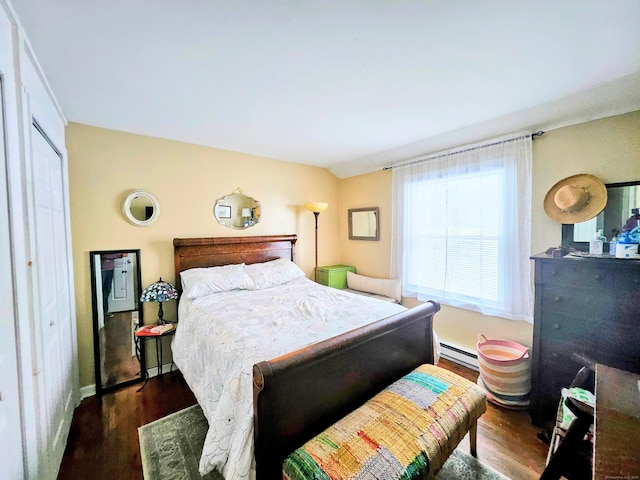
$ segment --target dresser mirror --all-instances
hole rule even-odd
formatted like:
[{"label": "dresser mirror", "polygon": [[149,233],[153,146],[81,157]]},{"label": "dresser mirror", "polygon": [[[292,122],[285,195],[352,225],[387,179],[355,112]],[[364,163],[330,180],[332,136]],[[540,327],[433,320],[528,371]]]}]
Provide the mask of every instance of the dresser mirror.
[{"label": "dresser mirror", "polygon": [[348,209],[348,225],[349,239],[354,240],[379,240],[380,236],[379,229],[379,211],[378,207],[369,207],[365,208]]},{"label": "dresser mirror", "polygon": [[126,195],[123,201],[122,210],[124,215],[127,220],[134,225],[139,226],[148,226],[156,222],[160,213],[160,207],[156,198],[148,192],[141,190],[135,190]]},{"label": "dresser mirror", "polygon": [[640,207],[640,180],[629,182],[607,184],[607,204],[604,210],[596,217],[588,221],[575,224],[562,224],[562,245],[566,247],[572,247],[578,250],[588,251],[590,242],[598,230],[602,230],[607,240],[604,246],[604,251],[608,253],[608,243],[614,235],[618,235],[631,215],[631,209]]},{"label": "dresser mirror", "polygon": [[[90,268],[93,320],[96,393],[100,394],[121,386],[140,381],[141,366],[136,355],[134,334],[138,326],[143,325],[143,313],[139,299],[141,290],[140,250],[90,251]],[[139,357],[144,361],[144,350]],[[144,341],[140,346],[144,349]]]},{"label": "dresser mirror", "polygon": [[241,230],[249,228],[260,222],[261,214],[261,207],[259,202],[253,198],[245,195],[237,189],[236,191],[217,200],[214,209],[214,215],[218,223],[227,227]]}]

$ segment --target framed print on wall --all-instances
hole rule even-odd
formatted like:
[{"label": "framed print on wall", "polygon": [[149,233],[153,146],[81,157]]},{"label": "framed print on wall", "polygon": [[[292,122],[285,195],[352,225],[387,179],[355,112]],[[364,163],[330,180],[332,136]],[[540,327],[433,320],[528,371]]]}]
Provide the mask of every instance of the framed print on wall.
[{"label": "framed print on wall", "polygon": [[218,205],[217,207],[217,211],[216,213],[219,218],[231,218],[231,206],[223,205]]}]

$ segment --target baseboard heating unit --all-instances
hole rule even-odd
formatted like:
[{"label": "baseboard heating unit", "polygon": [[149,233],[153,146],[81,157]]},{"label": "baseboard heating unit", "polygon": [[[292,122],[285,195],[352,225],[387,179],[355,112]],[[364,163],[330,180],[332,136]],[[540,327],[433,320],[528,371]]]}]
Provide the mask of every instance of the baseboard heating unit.
[{"label": "baseboard heating unit", "polygon": [[479,370],[478,358],[476,351],[472,350],[453,344],[444,342],[440,342],[441,350],[441,356],[446,359],[477,371]]}]

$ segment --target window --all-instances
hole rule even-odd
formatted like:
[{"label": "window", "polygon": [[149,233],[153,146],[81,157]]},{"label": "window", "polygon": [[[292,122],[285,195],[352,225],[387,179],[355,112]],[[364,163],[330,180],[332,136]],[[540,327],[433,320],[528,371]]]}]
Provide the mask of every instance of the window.
[{"label": "window", "polygon": [[516,139],[502,140],[447,153],[394,168],[394,226],[393,267],[403,282],[403,294],[423,300],[434,299],[446,304],[512,319],[532,320],[532,305],[530,280],[531,138],[523,136]]}]

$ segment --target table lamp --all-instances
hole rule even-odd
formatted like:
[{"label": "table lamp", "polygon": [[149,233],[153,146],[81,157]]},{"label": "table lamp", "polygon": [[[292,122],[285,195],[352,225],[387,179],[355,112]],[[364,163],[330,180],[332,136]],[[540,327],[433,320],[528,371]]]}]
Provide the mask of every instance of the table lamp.
[{"label": "table lamp", "polygon": [[177,291],[173,285],[167,282],[165,282],[160,278],[158,281],[146,287],[143,291],[140,298],[140,302],[155,302],[159,303],[159,307],[157,323],[161,325],[166,323],[163,318],[163,310],[162,303],[170,300],[177,299],[178,295]]},{"label": "table lamp", "polygon": [[241,212],[241,216],[244,220],[244,226],[247,227],[252,225],[252,214],[250,208],[242,208]]}]

